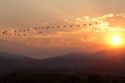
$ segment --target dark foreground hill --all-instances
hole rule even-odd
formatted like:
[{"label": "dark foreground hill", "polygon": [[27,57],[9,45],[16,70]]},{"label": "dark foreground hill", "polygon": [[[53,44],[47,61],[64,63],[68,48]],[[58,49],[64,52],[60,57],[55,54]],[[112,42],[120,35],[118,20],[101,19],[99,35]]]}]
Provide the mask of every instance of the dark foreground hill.
[{"label": "dark foreground hill", "polygon": [[45,59],[39,60],[41,59],[35,59],[27,57],[17,55],[8,53],[0,53],[0,83],[125,83],[125,66],[124,68],[125,62],[125,54],[124,49],[118,49],[120,50],[113,49],[115,50],[108,50],[97,52],[92,54],[84,53],[72,53],[65,55],[61,55],[56,57]]},{"label": "dark foreground hill", "polygon": [[35,59],[26,57],[13,54],[5,53],[0,53],[0,69],[1,69],[0,73],[5,73],[19,71],[28,71],[45,72],[62,73],[113,73],[117,74],[120,73],[124,73],[125,71],[125,54],[124,49],[117,50],[113,49],[115,50],[108,50],[97,52],[92,54],[84,53],[72,53],[65,55],[61,55],[56,57],[45,59],[39,60],[41,59]]}]

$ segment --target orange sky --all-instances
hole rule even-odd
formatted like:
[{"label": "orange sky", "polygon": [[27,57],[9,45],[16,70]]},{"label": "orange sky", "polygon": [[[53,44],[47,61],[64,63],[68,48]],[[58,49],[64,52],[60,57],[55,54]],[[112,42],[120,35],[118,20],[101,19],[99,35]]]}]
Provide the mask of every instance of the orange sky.
[{"label": "orange sky", "polygon": [[[15,0],[10,1],[8,0],[5,1],[1,0],[0,7],[0,19],[0,52],[4,51],[13,52],[19,54],[35,57],[45,57],[58,55],[63,53],[64,54],[69,52],[80,51],[85,51],[90,52],[106,49],[108,48],[107,43],[108,36],[109,36],[115,33],[121,33],[123,38],[124,37],[125,17],[124,9],[125,7],[123,3],[125,2],[124,0],[93,0],[68,0],[70,1],[65,0],[61,1],[57,0],[49,1],[51,0],[35,0],[37,1],[31,0],[23,0],[19,1]],[[18,31],[21,29],[30,29],[30,32],[22,32],[19,34],[27,34],[27,36],[26,37],[22,36],[15,36],[13,32],[16,30]],[[41,27],[45,27],[49,26],[58,27],[56,26],[60,25],[59,29],[56,28],[52,29],[40,29],[34,30],[34,26]],[[12,35],[6,36],[1,33],[6,30],[10,33],[12,33]],[[90,24],[91,22],[91,26],[87,26]],[[65,24],[66,28],[63,28]],[[71,28],[70,25],[74,25]],[[40,35],[39,32],[43,32]],[[77,26],[79,23],[80,27]],[[83,25],[86,24],[86,26]]]}]

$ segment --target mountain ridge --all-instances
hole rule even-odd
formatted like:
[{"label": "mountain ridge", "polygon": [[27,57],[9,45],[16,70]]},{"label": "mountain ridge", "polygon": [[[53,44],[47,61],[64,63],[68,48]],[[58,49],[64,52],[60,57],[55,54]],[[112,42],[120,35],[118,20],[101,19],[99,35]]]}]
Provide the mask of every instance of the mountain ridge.
[{"label": "mountain ridge", "polygon": [[[20,56],[12,54],[6,53],[0,53],[0,68],[2,68],[1,72],[4,71],[4,72],[9,71],[13,72],[11,71],[24,70],[32,70],[36,71],[38,70],[44,72],[53,72],[52,70],[56,71],[54,72],[58,71],[62,72],[62,71],[66,72],[65,71],[71,72],[69,71],[78,72],[82,72],[80,73],[87,72],[101,72],[105,73],[110,72],[125,72],[125,68],[124,66],[125,62],[125,58],[120,58],[119,59],[119,54],[120,52],[123,56],[124,57],[125,53],[124,50],[122,51],[117,52],[117,55],[114,51],[106,50],[104,51],[102,51],[91,54],[83,52],[75,52],[63,55],[57,56],[58,57],[53,57],[45,59],[36,59],[28,58],[24,56]],[[111,54],[115,53],[114,54],[115,56],[111,55],[114,57],[109,57],[108,53]],[[6,56],[3,59],[3,57],[5,54]],[[113,53],[110,53],[111,52]],[[8,56],[10,57],[7,57]],[[11,57],[12,56],[14,57]]]}]

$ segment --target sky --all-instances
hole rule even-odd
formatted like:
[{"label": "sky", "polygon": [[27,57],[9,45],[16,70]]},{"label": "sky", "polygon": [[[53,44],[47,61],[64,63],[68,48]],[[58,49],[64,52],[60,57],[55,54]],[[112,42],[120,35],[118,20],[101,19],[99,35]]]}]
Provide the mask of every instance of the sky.
[{"label": "sky", "polygon": [[[108,36],[110,36],[114,34],[118,34],[120,36],[124,37],[125,17],[125,4],[124,6],[125,1],[123,0],[0,0],[0,33],[0,52],[10,52],[26,56],[38,58],[51,57],[77,51],[88,52],[92,52],[100,50],[107,48],[107,43],[109,43],[109,39]],[[16,37],[13,33],[16,29],[18,33],[20,29],[30,29],[30,32],[22,32],[19,34],[27,34],[27,37],[21,36]],[[58,30],[57,28],[45,30],[46,29],[38,30],[40,29],[34,30],[33,26],[34,27],[46,27],[51,26],[55,27],[57,26],[60,25],[60,27]],[[11,35],[6,36],[1,33],[6,30],[13,35],[9,36]],[[64,25],[69,28],[63,28]],[[42,35],[37,33],[42,32]],[[89,23],[90,24],[92,25],[88,27]],[[70,27],[71,24],[74,27]],[[80,24],[80,27],[76,26]],[[86,27],[83,25],[86,24]]]}]

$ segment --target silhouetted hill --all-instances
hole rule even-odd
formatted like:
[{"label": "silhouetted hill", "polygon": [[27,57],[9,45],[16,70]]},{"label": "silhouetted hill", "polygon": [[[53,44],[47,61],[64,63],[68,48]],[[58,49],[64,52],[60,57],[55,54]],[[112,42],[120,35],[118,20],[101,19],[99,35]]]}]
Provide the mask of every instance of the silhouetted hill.
[{"label": "silhouetted hill", "polygon": [[124,73],[125,71],[125,66],[124,68],[125,60],[125,54],[124,49],[119,49],[119,50],[114,49],[112,50],[106,50],[98,52],[92,54],[84,53],[85,52],[77,53],[72,53],[64,55],[62,55],[55,57],[44,59],[34,59],[26,57],[13,54],[5,53],[0,53],[0,69],[1,69],[0,73],[9,72],[19,71],[21,70],[25,71],[38,72],[45,72],[62,73],[114,73],[112,74],[119,73]]},{"label": "silhouetted hill", "polygon": [[1,60],[4,59],[12,59],[16,60],[17,59],[22,61],[23,60],[28,61],[26,60],[30,61],[28,60],[33,60],[33,58],[28,57],[20,55],[18,55],[10,53],[5,52],[1,52],[0,54],[0,58]]},{"label": "silhouetted hill", "polygon": [[0,53],[0,75],[1,73],[12,72],[20,70],[29,69],[30,69],[35,66],[37,60],[23,56],[9,53],[5,52],[1,52],[3,53]]},{"label": "silhouetted hill", "polygon": [[124,68],[125,60],[125,54],[124,49],[114,49],[110,50],[106,50],[98,52],[92,54],[82,53],[73,53],[65,55],[52,58],[47,59],[42,61],[42,66],[44,66],[44,68],[53,69],[65,69],[69,70],[69,72],[73,70],[75,72],[82,72],[99,73],[120,73],[125,71],[125,66]]},{"label": "silhouetted hill", "polygon": [[42,64],[46,66],[44,67],[59,69],[67,69],[65,68],[70,69],[80,69],[78,68],[83,69],[87,67],[91,66],[97,62],[97,61],[103,59],[101,57],[97,57],[90,55],[92,54],[82,53],[72,53],[70,54],[69,54],[61,56],[50,58],[46,59],[42,61]]}]

